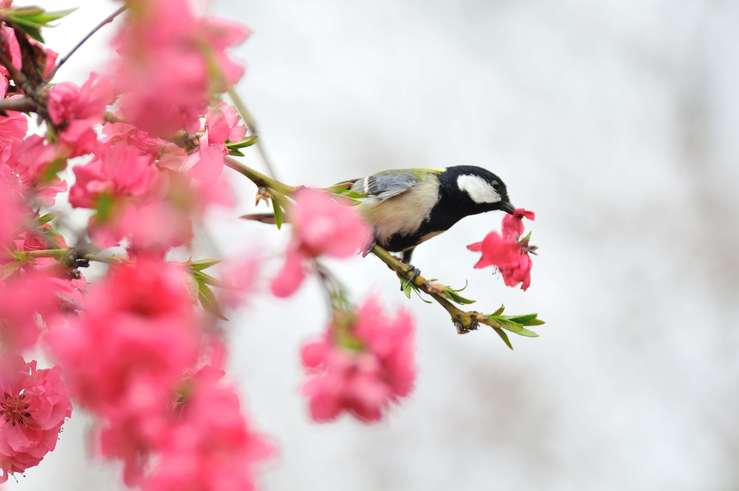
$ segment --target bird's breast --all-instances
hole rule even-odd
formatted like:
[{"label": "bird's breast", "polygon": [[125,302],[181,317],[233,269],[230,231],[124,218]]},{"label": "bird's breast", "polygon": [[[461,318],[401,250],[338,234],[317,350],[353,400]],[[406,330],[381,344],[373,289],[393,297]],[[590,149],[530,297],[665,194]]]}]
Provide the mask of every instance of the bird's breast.
[{"label": "bird's breast", "polygon": [[393,238],[408,237],[415,236],[412,241],[418,244],[420,236],[419,232],[423,223],[428,220],[432,209],[439,199],[438,181],[435,176],[430,175],[412,189],[404,193],[386,200],[369,199],[360,206],[360,210],[367,221],[374,227],[377,243],[388,245]]}]

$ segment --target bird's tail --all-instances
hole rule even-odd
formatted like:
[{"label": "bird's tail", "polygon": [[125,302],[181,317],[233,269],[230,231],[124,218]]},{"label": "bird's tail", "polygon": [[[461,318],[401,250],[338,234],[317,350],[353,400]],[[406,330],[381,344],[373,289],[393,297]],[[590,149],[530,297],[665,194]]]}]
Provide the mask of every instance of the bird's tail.
[{"label": "bird's tail", "polygon": [[273,213],[253,213],[251,214],[246,214],[239,217],[239,218],[247,220],[256,221],[262,223],[275,225],[276,221],[275,217]]}]

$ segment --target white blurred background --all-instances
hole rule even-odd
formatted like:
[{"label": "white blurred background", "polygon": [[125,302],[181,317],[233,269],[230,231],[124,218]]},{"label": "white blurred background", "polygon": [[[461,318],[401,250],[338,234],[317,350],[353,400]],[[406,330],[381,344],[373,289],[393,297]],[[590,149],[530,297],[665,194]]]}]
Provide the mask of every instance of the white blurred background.
[{"label": "white blurred background", "polygon": [[[514,204],[537,211],[532,241],[540,247],[528,293],[506,288],[489,270],[473,271],[474,256],[463,247],[499,225],[498,213],[470,218],[417,250],[414,263],[425,273],[461,287],[468,278],[479,309],[492,311],[503,302],[511,312],[537,311],[547,322],[537,339],[514,338],[515,352],[508,351],[491,330],[457,336],[442,308],[402,297],[396,279],[373,257],[334,264],[336,273],[351,283],[356,299],[375,291],[392,307],[407,306],[417,317],[418,382],[414,394],[379,424],[368,427],[346,417],[331,425],[311,424],[297,390],[302,380],[297,354],[301,342],[322,329],[325,319],[319,290],[310,282],[289,302],[260,297],[233,322],[231,376],[239,385],[255,424],[274,438],[281,452],[259,477],[264,490],[574,490],[739,490],[739,329],[739,206],[739,97],[736,90],[739,61],[739,3],[733,1],[435,0],[315,1],[220,0],[214,10],[251,26],[254,36],[237,52],[249,70],[239,89],[260,121],[263,138],[282,178],[288,182],[321,185],[387,168],[472,163],[488,167],[506,180]],[[118,468],[95,459],[91,465],[85,445],[89,421],[79,414],[66,426],[57,450],[7,488],[15,490],[118,490]],[[260,225],[233,221],[235,214],[250,210],[254,188],[234,176],[234,186],[243,199],[238,209],[214,214],[211,230],[220,249],[234,255],[259,249],[278,251],[283,237]],[[89,1],[46,37],[62,53],[117,6],[111,1]],[[104,60],[108,31],[85,46],[58,75],[80,82]],[[37,1],[48,8],[69,7],[73,0]]]}]

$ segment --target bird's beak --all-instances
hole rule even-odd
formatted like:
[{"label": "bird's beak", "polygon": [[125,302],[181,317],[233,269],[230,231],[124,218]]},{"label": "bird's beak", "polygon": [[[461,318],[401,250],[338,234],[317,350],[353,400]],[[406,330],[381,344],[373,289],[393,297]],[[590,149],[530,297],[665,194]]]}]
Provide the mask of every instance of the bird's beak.
[{"label": "bird's beak", "polygon": [[501,208],[504,211],[509,214],[514,214],[515,212],[515,208],[511,203],[506,201],[502,203]]}]

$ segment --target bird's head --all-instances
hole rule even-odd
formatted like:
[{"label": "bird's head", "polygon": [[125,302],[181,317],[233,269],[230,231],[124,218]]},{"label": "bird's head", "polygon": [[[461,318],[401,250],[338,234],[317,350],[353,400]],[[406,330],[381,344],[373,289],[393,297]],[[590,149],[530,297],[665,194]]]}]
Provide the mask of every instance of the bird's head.
[{"label": "bird's head", "polygon": [[448,167],[440,177],[444,184],[445,190],[449,198],[454,201],[456,206],[459,206],[459,211],[466,215],[476,214],[488,211],[501,210],[511,214],[516,209],[510,202],[505,184],[499,177],[486,169],[475,166],[464,165]]}]

